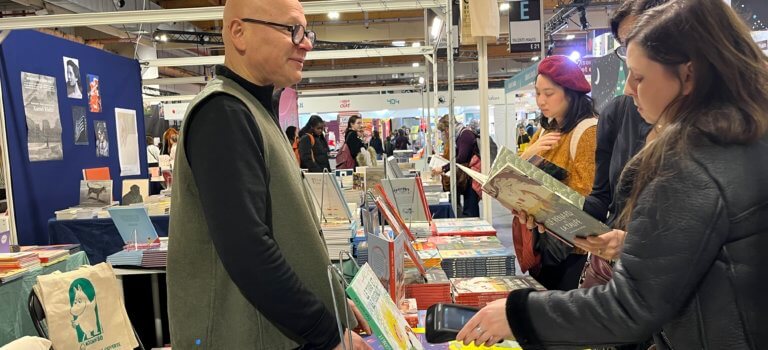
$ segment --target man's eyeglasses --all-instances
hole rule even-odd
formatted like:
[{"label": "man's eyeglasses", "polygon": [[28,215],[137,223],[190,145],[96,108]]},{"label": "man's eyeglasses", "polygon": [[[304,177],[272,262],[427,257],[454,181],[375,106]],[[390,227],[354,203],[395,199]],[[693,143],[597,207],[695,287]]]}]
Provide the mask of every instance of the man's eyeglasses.
[{"label": "man's eyeglasses", "polygon": [[618,46],[614,51],[614,53],[617,57],[623,61],[626,61],[627,57],[627,50],[626,46],[621,45],[623,46]]},{"label": "man's eyeglasses", "polygon": [[260,24],[273,26],[283,28],[291,33],[292,41],[294,45],[298,45],[302,42],[305,37],[309,40],[310,44],[314,46],[316,39],[316,33],[313,31],[308,31],[303,25],[299,24],[291,25],[287,25],[265,21],[249,18],[240,18],[243,22]]}]

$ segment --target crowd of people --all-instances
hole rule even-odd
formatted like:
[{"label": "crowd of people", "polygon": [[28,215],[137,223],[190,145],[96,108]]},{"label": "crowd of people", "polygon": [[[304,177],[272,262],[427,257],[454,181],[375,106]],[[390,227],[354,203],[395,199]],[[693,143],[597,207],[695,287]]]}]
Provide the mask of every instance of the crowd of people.
[{"label": "crowd of people", "polygon": [[[545,168],[562,183],[585,197],[583,210],[612,229],[596,237],[578,238],[572,247],[551,234],[535,216],[515,210],[512,232],[515,252],[521,269],[540,281],[549,291],[517,290],[481,309],[460,331],[457,340],[491,345],[503,339],[515,339],[523,348],[722,349],[767,349],[768,335],[760,331],[767,320],[768,304],[762,296],[768,272],[759,249],[767,243],[762,217],[768,216],[768,189],[762,176],[768,169],[768,60],[754,42],[742,20],[721,0],[625,0],[611,18],[612,35],[621,43],[615,54],[625,61],[629,71],[624,92],[599,112],[589,95],[591,87],[579,67],[565,56],[548,56],[539,63],[535,86],[539,125],[517,125],[521,157]],[[301,5],[297,0],[230,0],[225,4],[223,27],[226,63],[216,67],[216,77],[192,104],[181,134],[167,135],[169,150],[176,158],[170,237],[168,259],[169,317],[173,344],[185,344],[194,339],[207,348],[371,349],[352,328],[372,332],[352,302],[331,298],[343,294],[339,282],[329,286],[325,269],[329,261],[312,201],[302,183],[299,168],[313,172],[332,171],[325,122],[313,114],[302,128],[280,129],[272,102],[273,88],[293,85],[301,79],[302,59],[313,47],[316,34],[308,29]],[[350,116],[338,154],[355,166],[366,166],[381,156],[413,146],[407,130],[396,129],[383,140],[377,131],[368,140],[360,115]],[[455,150],[456,162],[477,170],[492,159],[481,159],[477,123],[462,124],[446,114],[438,122],[445,159]],[[478,216],[481,195],[466,174],[455,174],[464,216]],[[291,31],[276,31],[247,17],[289,24]],[[342,310],[349,305],[349,317],[339,320],[345,330],[340,338],[334,309]],[[438,167],[431,172],[442,176],[449,167]],[[231,332],[229,327],[234,323],[243,331]]]}]

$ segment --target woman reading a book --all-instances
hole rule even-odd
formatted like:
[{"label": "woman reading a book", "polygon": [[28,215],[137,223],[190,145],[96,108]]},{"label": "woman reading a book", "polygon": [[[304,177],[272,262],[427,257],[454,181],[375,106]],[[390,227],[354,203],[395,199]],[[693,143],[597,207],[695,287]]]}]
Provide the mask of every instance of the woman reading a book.
[{"label": "woman reading a book", "polygon": [[[536,80],[537,104],[542,114],[541,128],[534,134],[530,144],[521,155],[522,159],[527,159],[582,195],[587,195],[591,191],[595,170],[596,130],[597,121],[592,99],[587,95],[592,89],[577,64],[564,56],[550,56],[543,60],[538,67],[539,74]],[[586,251],[570,247],[536,227],[533,220],[527,220],[531,215],[521,212],[515,220],[513,231],[516,252],[524,272],[529,269],[531,275],[548,289],[568,290],[577,288],[580,276],[586,261]],[[522,225],[529,222],[527,229]]]},{"label": "woman reading a book", "polygon": [[610,281],[603,285],[566,292],[518,290],[480,310],[457,336],[460,341],[491,344],[502,338],[515,338],[523,348],[589,348],[638,343],[653,335],[656,349],[768,349],[768,300],[764,295],[768,273],[764,251],[768,244],[768,183],[763,179],[768,167],[768,59],[752,39],[747,26],[724,1],[700,0],[674,0],[643,13],[626,39],[629,71],[625,93],[632,97],[643,119],[652,125],[657,135],[630,161],[620,182],[632,185],[617,224],[628,233]]}]

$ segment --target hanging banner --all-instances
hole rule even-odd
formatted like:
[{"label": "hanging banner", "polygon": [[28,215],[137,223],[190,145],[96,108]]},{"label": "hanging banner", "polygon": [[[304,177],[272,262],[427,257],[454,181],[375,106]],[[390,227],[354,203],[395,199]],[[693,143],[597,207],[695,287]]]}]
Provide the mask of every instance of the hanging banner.
[{"label": "hanging banner", "polygon": [[510,52],[514,53],[529,52],[539,52],[541,49],[542,33],[541,28],[541,13],[540,0],[522,0],[520,1],[512,1],[509,14],[510,21],[509,26],[510,40]]},{"label": "hanging banner", "polygon": [[460,9],[461,22],[460,37],[460,41],[462,45],[477,44],[471,32],[471,21],[470,7],[469,0],[461,0]]}]

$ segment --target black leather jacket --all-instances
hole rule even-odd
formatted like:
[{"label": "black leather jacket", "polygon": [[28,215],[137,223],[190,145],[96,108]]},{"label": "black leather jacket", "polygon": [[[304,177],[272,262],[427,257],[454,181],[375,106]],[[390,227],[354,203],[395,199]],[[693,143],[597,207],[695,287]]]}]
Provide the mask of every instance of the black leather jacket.
[{"label": "black leather jacket", "polygon": [[507,316],[514,334],[524,349],[549,348],[578,348],[635,343],[654,335],[658,349],[768,349],[768,178],[768,136],[750,145],[719,146],[711,143],[690,147],[687,156],[682,159],[666,159],[664,167],[670,173],[651,182],[642,193],[634,210],[624,248],[608,285],[566,292],[533,292],[529,290],[512,292],[507,301]]}]

